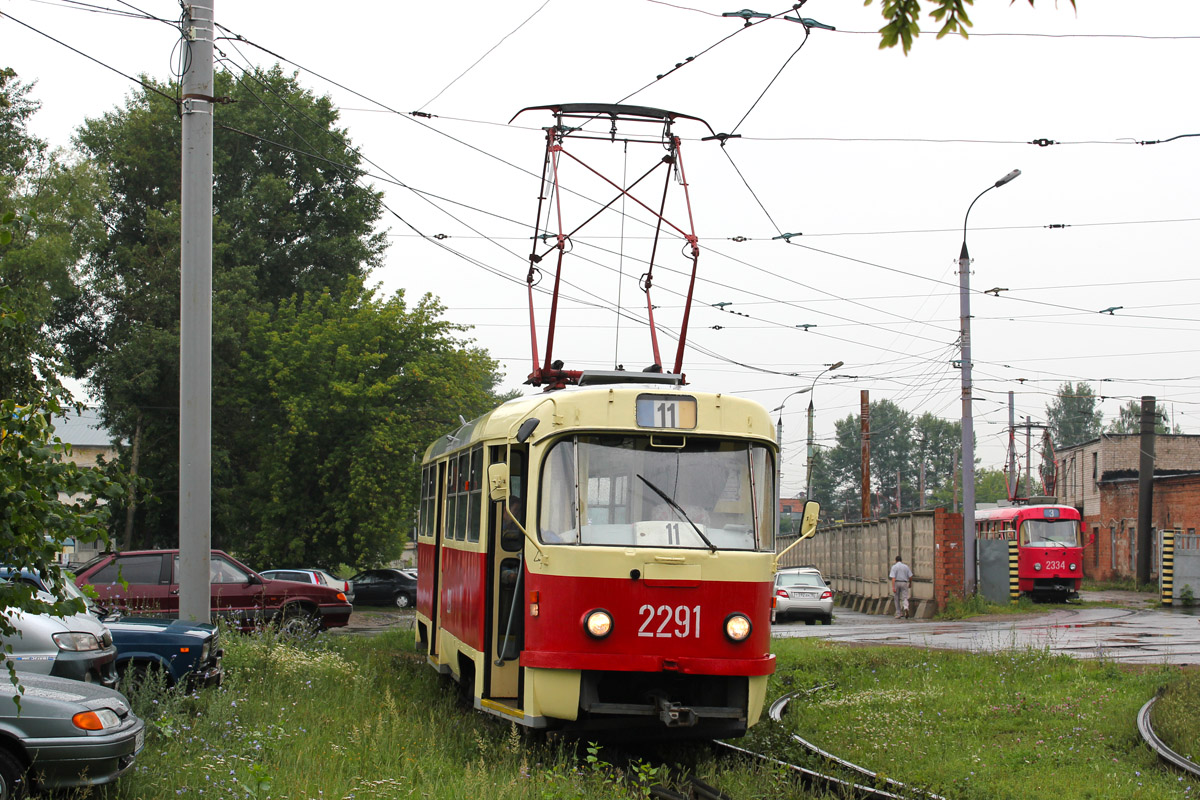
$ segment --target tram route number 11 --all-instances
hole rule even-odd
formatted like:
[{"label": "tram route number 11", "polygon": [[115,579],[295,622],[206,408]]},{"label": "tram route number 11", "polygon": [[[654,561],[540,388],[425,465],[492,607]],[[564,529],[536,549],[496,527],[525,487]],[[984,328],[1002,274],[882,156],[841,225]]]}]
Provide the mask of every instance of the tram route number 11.
[{"label": "tram route number 11", "polygon": [[677,410],[678,406],[676,402],[663,401],[656,404],[655,411],[658,417],[657,421],[658,427],[671,428],[679,427],[677,420]]},{"label": "tram route number 11", "polygon": [[[700,638],[700,605],[694,607],[662,605],[656,607],[650,604],[644,604],[639,610],[639,616],[644,618],[637,635],[641,637],[662,638]],[[653,627],[657,619],[657,628]]]}]

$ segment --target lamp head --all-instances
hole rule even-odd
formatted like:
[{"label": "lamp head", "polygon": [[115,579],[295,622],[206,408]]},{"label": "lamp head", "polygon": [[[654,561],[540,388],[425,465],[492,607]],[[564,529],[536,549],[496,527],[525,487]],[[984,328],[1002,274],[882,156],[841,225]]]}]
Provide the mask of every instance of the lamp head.
[{"label": "lamp head", "polygon": [[834,370],[844,366],[844,361],[839,361],[830,365],[828,369],[830,370]]},{"label": "lamp head", "polygon": [[1020,175],[1021,171],[1019,169],[1015,169],[994,183],[994,187],[998,188],[1010,182]]}]

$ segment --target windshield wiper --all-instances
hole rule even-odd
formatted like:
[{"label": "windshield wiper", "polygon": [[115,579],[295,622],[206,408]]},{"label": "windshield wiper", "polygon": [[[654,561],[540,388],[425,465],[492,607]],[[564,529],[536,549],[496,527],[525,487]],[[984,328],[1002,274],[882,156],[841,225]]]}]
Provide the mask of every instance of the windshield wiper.
[{"label": "windshield wiper", "polygon": [[660,497],[685,520],[690,524],[697,534],[710,549],[712,553],[717,553],[717,548],[691,519],[677,502],[649,480],[640,474],[636,476],[641,480],[653,491]]}]

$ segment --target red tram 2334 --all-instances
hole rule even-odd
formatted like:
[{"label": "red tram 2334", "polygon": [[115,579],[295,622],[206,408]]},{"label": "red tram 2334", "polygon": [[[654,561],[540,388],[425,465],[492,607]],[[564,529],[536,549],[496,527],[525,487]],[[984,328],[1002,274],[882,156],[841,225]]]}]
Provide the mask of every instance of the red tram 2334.
[{"label": "red tram 2334", "polygon": [[977,538],[1013,540],[1018,544],[1018,575],[1020,592],[1038,600],[1060,601],[1077,597],[1083,572],[1080,512],[1075,507],[1062,505],[1023,505],[995,509],[977,510],[975,514]]}]

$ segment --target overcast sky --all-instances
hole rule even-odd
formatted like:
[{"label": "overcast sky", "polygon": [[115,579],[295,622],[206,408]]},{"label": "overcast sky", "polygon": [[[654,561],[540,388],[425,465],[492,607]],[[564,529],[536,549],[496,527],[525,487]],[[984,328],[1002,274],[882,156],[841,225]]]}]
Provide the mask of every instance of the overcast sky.
[{"label": "overcast sky", "polygon": [[[1154,394],[1186,433],[1200,434],[1200,282],[1195,245],[1200,231],[1200,136],[1146,144],[1200,131],[1200,110],[1189,88],[1200,64],[1200,4],[1194,0],[1038,2],[983,0],[972,9],[972,37],[936,40],[932,23],[907,57],[898,49],[878,50],[879,8],[841,0],[810,0],[799,13],[838,31],[775,20],[743,30],[734,2],[515,0],[504,2],[215,2],[216,21],[250,42],[219,40],[219,67],[234,73],[284,57],[306,87],[332,97],[353,140],[379,169],[410,188],[376,179],[391,212],[382,221],[392,244],[375,278],[387,292],[403,289],[411,301],[432,292],[504,366],[506,388],[519,388],[531,365],[525,283],[549,113],[531,112],[508,122],[523,107],[569,102],[632,102],[701,117],[717,132],[741,134],[722,148],[699,123],[677,123],[701,256],[685,371],[695,388],[749,395],[771,409],[838,361],[815,385],[816,440],[829,445],[835,420],[857,412],[862,389],[913,412],[960,418],[958,267],[964,213],[975,196],[1016,167],[1023,175],[980,199],[969,215],[976,427],[982,466],[1000,467],[1007,442],[1007,392],[1015,392],[1016,415],[1040,421],[1061,382],[1087,381],[1100,396],[1107,423],[1128,399]],[[65,147],[78,124],[121,105],[135,84],[16,22],[24,23],[126,74],[169,79],[179,36],[172,24],[97,12],[101,7],[177,20],[180,6],[161,0],[96,0],[92,6],[55,0],[0,0],[0,64],[37,83],[35,133]],[[554,354],[572,368],[641,368],[652,361],[639,278],[649,258],[648,217],[628,204],[577,235],[564,268],[573,300],[563,302]],[[653,293],[665,362],[672,363],[688,260],[676,235],[659,247]],[[613,179],[645,172],[662,154],[661,147],[580,140],[570,151]],[[784,412],[784,496],[803,489],[806,394],[788,399]],[[572,228],[612,194],[570,162],[563,169],[565,225]],[[686,212],[675,184],[667,216],[686,229]],[[664,180],[657,172],[640,198],[656,204]],[[752,6],[773,15],[788,6]]]}]

